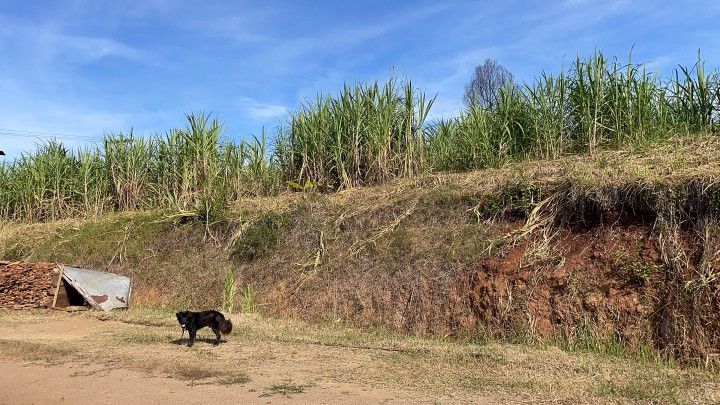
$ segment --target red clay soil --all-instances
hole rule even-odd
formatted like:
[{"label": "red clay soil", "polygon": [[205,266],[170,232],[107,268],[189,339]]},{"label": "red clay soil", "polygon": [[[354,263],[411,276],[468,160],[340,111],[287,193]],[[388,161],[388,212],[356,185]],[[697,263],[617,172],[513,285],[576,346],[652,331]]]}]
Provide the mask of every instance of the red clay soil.
[{"label": "red clay soil", "polygon": [[501,332],[511,325],[519,331],[529,332],[540,337],[571,336],[580,332],[585,327],[603,336],[615,333],[624,341],[634,345],[648,340],[649,322],[657,296],[656,280],[659,276],[661,267],[657,246],[649,237],[650,230],[640,225],[614,228],[598,228],[581,233],[563,232],[555,248],[558,256],[548,258],[538,263],[527,257],[530,242],[512,248],[505,257],[486,261],[470,272],[470,305],[476,320],[481,320],[484,327],[495,332]]},{"label": "red clay soil", "polygon": [[[690,306],[682,291],[698,263],[691,263],[684,273],[668,270],[652,228],[641,223],[625,223],[579,229],[561,228],[548,244],[543,245],[543,235],[536,235],[504,250],[504,254],[470,264],[447,261],[427,264],[421,252],[410,260],[413,265],[399,266],[389,263],[373,263],[370,256],[360,258],[359,268],[352,271],[323,271],[306,276],[303,284],[292,283],[298,275],[277,273],[269,281],[256,274],[254,280],[261,282],[262,311],[277,316],[293,316],[310,320],[336,319],[426,335],[466,337],[470,336],[525,337],[577,342],[590,337],[599,341],[614,339],[632,348],[647,345],[685,357],[703,357],[720,350],[720,322],[720,303],[717,298],[699,295],[691,299],[702,302]],[[716,279],[713,289],[720,292],[720,285]],[[694,256],[688,247],[688,257]]]}]

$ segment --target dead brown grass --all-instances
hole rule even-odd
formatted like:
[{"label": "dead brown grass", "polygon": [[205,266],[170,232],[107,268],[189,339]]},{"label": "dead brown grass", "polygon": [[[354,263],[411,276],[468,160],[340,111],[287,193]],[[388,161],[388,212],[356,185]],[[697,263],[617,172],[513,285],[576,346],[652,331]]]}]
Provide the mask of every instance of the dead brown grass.
[{"label": "dead brown grass", "polygon": [[[228,222],[215,224],[211,230],[216,240],[207,237],[204,224],[171,220],[162,213],[125,213],[88,221],[67,221],[28,225],[4,224],[0,239],[0,255],[13,255],[34,260],[55,260],[132,275],[135,284],[133,305],[184,309],[221,306],[223,281],[228,266],[236,273],[236,308],[256,309],[266,315],[363,326],[430,336],[481,340],[495,337],[501,341],[574,340],[589,326],[602,345],[616,336],[632,351],[644,344],[656,355],[673,356],[696,363],[706,363],[720,352],[720,302],[717,298],[717,241],[714,217],[719,216],[720,139],[709,137],[679,138],[643,151],[612,151],[551,161],[511,163],[501,168],[467,173],[449,173],[392,181],[386,185],[348,190],[336,194],[292,193],[275,198],[247,199],[233,211]],[[637,243],[642,249],[638,257],[635,246],[612,246],[625,260],[591,252],[584,256],[575,254],[615,240]],[[243,262],[231,259],[238,240],[256,235],[242,245],[258,250]],[[269,216],[291,225],[256,229]],[[171,327],[161,314],[136,321]],[[565,313],[547,302],[564,302]],[[611,232],[630,234],[624,239],[613,237]],[[274,239],[272,246],[262,244],[265,239]]]}]

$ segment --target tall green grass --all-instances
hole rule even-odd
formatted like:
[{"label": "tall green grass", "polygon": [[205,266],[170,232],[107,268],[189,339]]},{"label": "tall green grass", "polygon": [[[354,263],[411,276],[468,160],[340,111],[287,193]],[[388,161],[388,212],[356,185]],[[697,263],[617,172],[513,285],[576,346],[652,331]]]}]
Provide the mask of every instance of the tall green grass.
[{"label": "tall green grass", "polygon": [[720,77],[717,71],[707,73],[701,57],[692,67],[678,67],[672,78],[664,78],[648,73],[644,65],[608,59],[600,52],[586,59],[576,58],[568,70],[564,69],[557,75],[543,74],[533,83],[503,89],[497,108],[490,110],[470,108],[459,117],[435,123],[426,132],[427,158],[431,170],[450,170],[457,171],[496,166],[510,159],[538,158],[551,159],[570,153],[595,152],[603,148],[637,147],[678,134],[717,133],[720,129]]},{"label": "tall green grass", "polygon": [[279,188],[279,171],[267,153],[266,137],[236,144],[223,140],[223,129],[220,123],[203,114],[187,116],[187,127],[170,131],[167,135],[144,138],[135,136],[132,132],[106,136],[100,146],[82,149],[74,154],[56,140],[40,144],[34,153],[26,154],[8,164],[0,165],[0,217],[9,220],[43,221],[69,217],[87,217],[111,211],[124,211],[142,209],[168,209],[208,216],[245,196],[272,194]]},{"label": "tall green grass", "polygon": [[288,129],[279,136],[278,159],[286,179],[302,184],[312,183],[322,188],[331,190],[380,183],[396,177],[412,176],[425,169],[424,155],[425,151],[424,140],[425,122],[434,100],[428,98],[414,87],[411,82],[399,83],[394,78],[383,84],[345,86],[338,97],[318,97],[315,102],[304,105],[293,115]]},{"label": "tall green grass", "polygon": [[555,75],[544,73],[531,83],[504,87],[494,108],[470,107],[457,117],[427,122],[434,101],[409,82],[390,78],[387,82],[346,86],[337,96],[321,96],[301,106],[270,141],[264,130],[260,137],[234,144],[224,139],[221,123],[203,114],[187,116],[187,125],[161,136],[139,138],[131,132],[107,136],[101,145],[72,152],[56,141],[45,142],[34,151],[0,167],[0,219],[36,221],[98,215],[112,210],[167,209],[193,212],[208,217],[244,196],[271,195],[287,188],[333,190],[382,183],[394,178],[415,176],[428,171],[461,171],[498,166],[513,159],[553,159],[571,153],[594,153],[600,149],[641,146],[673,136],[720,132],[720,72],[706,69],[700,54],[694,66],[679,66],[669,78],[649,73],[644,65],[609,59],[599,52],[587,58],[578,58]]}]

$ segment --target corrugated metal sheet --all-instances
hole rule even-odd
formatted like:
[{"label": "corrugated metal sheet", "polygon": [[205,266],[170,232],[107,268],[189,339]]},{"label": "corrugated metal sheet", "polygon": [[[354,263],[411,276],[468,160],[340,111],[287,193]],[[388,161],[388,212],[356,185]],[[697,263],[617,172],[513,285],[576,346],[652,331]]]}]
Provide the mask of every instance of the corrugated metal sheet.
[{"label": "corrugated metal sheet", "polygon": [[63,278],[77,290],[86,300],[90,305],[99,310],[107,311],[119,308],[127,308],[129,302],[131,291],[131,287],[130,278],[114,274],[72,267],[64,267],[63,272]]}]

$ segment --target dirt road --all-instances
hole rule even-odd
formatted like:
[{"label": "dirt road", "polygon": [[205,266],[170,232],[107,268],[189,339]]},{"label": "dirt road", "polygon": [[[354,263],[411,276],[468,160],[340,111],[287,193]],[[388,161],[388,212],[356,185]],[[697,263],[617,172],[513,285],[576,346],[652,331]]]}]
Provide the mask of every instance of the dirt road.
[{"label": "dirt road", "polygon": [[524,346],[457,343],[362,331],[334,325],[318,326],[246,316],[234,316],[235,331],[218,348],[210,344],[212,333],[201,331],[195,347],[188,348],[179,341],[180,330],[175,326],[172,314],[129,312],[108,315],[95,313],[73,314],[38,312],[0,312],[0,404],[71,403],[75,404],[188,403],[482,403],[547,400],[562,402],[626,401],[651,399],[685,402],[719,401],[720,383],[717,374],[694,370],[685,370],[587,354],[571,354],[552,348],[541,349]]},{"label": "dirt road", "polygon": [[78,404],[146,404],[150,403],[207,404],[278,403],[311,403],[315,404],[338,403],[348,404],[379,403],[414,403],[425,402],[420,398],[390,390],[363,389],[346,384],[313,384],[312,388],[301,386],[290,386],[283,380],[277,380],[276,388],[266,388],[262,381],[274,381],[272,377],[240,385],[189,384],[185,381],[128,370],[79,367],[69,364],[53,366],[42,366],[26,362],[10,361],[0,361],[0,375],[9,376],[0,382],[0,392],[4,393],[0,403],[7,404],[50,404],[55,403]]}]

